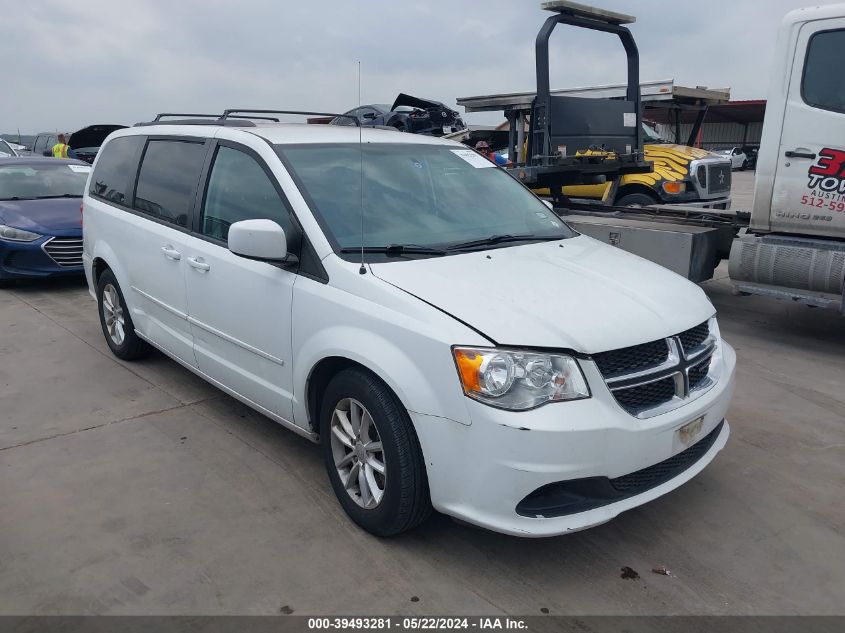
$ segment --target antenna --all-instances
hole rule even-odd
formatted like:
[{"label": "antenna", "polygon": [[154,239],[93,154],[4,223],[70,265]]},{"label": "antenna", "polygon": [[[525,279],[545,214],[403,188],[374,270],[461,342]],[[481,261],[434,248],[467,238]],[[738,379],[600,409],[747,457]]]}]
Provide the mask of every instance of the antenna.
[{"label": "antenna", "polygon": [[[361,223],[361,264],[358,273],[362,275],[366,274],[365,259],[365,249],[364,242],[365,238],[364,227],[364,181],[363,158],[362,127],[359,122],[358,128],[359,132],[359,148],[360,170],[360,201]],[[358,64],[358,106],[361,107],[361,63],[359,59]]]}]

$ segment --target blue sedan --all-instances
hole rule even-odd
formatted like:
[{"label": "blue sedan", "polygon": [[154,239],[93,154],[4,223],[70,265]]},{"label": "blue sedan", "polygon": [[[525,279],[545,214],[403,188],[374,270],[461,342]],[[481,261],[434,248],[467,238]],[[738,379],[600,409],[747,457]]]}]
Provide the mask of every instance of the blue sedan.
[{"label": "blue sedan", "polygon": [[91,166],[81,161],[36,157],[0,158],[0,286],[14,279],[75,275],[82,275],[82,235],[81,200]]}]

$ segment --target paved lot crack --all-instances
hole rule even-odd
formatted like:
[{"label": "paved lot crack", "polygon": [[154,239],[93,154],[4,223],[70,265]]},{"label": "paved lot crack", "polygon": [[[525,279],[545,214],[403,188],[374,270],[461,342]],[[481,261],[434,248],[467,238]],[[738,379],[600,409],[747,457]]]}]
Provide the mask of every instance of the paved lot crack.
[{"label": "paved lot crack", "polygon": [[81,342],[97,353],[113,362],[149,385],[171,397],[178,401],[184,405],[195,404],[203,400],[186,402],[177,396],[151,381],[136,371],[126,363],[119,362],[112,354],[103,351],[84,339],[42,310],[36,305],[28,301],[23,296],[13,291],[11,293],[14,297]]},{"label": "paved lot crack", "polygon": [[[0,447],[0,452],[43,442],[58,438],[65,437],[122,423],[135,421],[141,419],[154,415],[165,413],[189,407],[197,403],[181,404],[136,415],[109,421],[103,423],[39,438],[4,447]],[[210,401],[217,398],[214,396],[200,402]]]}]

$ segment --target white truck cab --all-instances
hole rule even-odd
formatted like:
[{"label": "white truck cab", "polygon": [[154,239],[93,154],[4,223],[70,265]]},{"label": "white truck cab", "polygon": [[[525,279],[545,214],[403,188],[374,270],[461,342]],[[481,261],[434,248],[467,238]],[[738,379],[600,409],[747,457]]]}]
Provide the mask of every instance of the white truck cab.
[{"label": "white truck cab", "polygon": [[730,258],[730,277],[739,291],[793,299],[812,305],[845,309],[842,286],[845,282],[845,72],[841,66],[845,47],[845,4],[833,4],[792,11],[785,17],[779,34],[760,151],[757,166],[754,204],[748,233],[734,242]]},{"label": "white truck cab", "polygon": [[84,198],[84,267],[108,346],[116,356],[131,361],[154,347],[217,387],[296,433],[322,443],[327,473],[339,501],[353,521],[377,535],[397,534],[418,524],[433,509],[491,529],[520,536],[550,536],[596,525],[674,489],[700,472],[726,443],[730,430],[725,418],[734,385],[735,352],[720,336],[713,306],[700,288],[662,267],[577,233],[513,177],[462,144],[427,136],[343,126],[293,125],[224,117],[218,119],[159,122],[113,132],[97,156]]}]

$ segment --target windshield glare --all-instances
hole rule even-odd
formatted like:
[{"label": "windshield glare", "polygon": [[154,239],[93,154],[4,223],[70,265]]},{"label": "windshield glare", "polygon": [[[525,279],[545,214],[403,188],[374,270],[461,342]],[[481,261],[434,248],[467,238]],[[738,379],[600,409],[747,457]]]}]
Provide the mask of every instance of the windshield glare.
[{"label": "windshield glare", "polygon": [[51,197],[82,197],[90,167],[86,165],[51,164],[46,162],[42,164],[24,164],[0,166],[0,200],[21,199],[31,199]]},{"label": "windshield glare", "polygon": [[415,144],[338,144],[334,145],[277,146],[277,150],[293,171],[329,239],[340,249],[360,247],[362,243],[362,179],[364,184],[363,207],[364,246],[375,248],[396,245],[413,245],[417,247],[446,248],[464,242],[505,235],[529,235],[537,239],[567,238],[576,235],[549,208],[509,175],[473,151],[452,146]]}]

